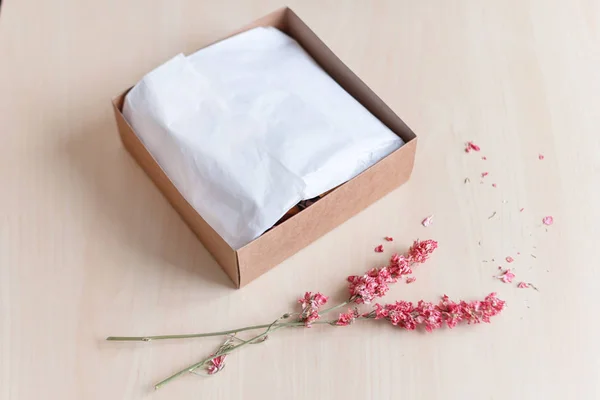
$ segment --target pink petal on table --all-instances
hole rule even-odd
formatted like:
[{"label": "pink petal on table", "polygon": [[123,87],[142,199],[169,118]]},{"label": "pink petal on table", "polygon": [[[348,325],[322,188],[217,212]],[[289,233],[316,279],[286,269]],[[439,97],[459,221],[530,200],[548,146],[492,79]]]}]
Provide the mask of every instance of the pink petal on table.
[{"label": "pink petal on table", "polygon": [[431,215],[427,217],[421,222],[424,227],[428,227],[432,223],[433,215]]},{"label": "pink petal on table", "polygon": [[503,272],[501,275],[495,277],[501,280],[505,283],[511,283],[515,276],[515,274],[510,271],[512,270],[508,269],[504,271]]},{"label": "pink petal on table", "polygon": [[506,260],[508,263],[512,263],[514,260],[514,258],[510,256],[508,256],[507,255]]},{"label": "pink petal on table", "polygon": [[552,225],[554,221],[552,216],[547,216],[543,218],[542,221],[544,225]]},{"label": "pink petal on table", "polygon": [[384,239],[389,242],[393,241],[393,237],[388,236],[387,235]]},{"label": "pink petal on table", "polygon": [[470,140],[466,145],[465,151],[468,153],[473,150],[476,151],[480,151],[480,147],[472,142]]},{"label": "pink petal on table", "polygon": [[380,253],[382,253],[384,250],[383,245],[377,245],[379,246],[375,247],[374,251]]}]

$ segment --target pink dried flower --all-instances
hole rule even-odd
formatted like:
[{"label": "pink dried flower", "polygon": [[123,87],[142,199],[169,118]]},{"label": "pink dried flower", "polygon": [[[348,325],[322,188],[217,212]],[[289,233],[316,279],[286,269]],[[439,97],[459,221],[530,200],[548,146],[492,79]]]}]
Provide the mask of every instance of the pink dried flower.
[{"label": "pink dried flower", "polygon": [[490,317],[494,316],[501,312],[504,308],[505,302],[497,298],[496,293],[492,293],[486,297],[484,301],[475,301],[467,304],[461,301],[465,314],[465,319],[469,324],[474,323],[479,323],[482,321],[488,323],[490,322]]},{"label": "pink dried flower", "polygon": [[424,227],[428,227],[432,223],[433,215],[431,215],[427,217],[421,222]]},{"label": "pink dried flower", "polygon": [[408,284],[412,283],[416,281],[416,277],[407,277],[406,279],[406,283]]},{"label": "pink dried flower", "polygon": [[408,261],[415,263],[424,263],[428,258],[431,253],[437,248],[438,244],[435,240],[426,240],[422,241],[416,240],[410,248],[408,252]]},{"label": "pink dried flower", "polygon": [[[430,332],[441,327],[445,324],[451,329],[462,321],[473,323],[490,322],[490,318],[501,312],[505,306],[505,302],[497,298],[495,293],[491,293],[483,301],[461,302],[453,302],[445,294],[437,305],[421,300],[416,304],[406,301],[399,301],[385,305],[375,304],[372,310],[361,314],[357,308],[350,309],[345,313],[341,313],[337,319],[320,322],[332,325],[345,326],[352,324],[356,319],[383,319],[396,326],[409,330],[420,328]],[[376,297],[383,296],[388,289],[388,284],[395,282],[404,275],[412,273],[411,264],[424,262],[437,247],[437,242],[430,240],[420,241],[416,240],[406,255],[393,254],[388,266],[372,269],[362,276],[349,276],[350,301],[358,303],[367,303]],[[290,313],[285,314],[270,324],[260,325],[268,329],[259,335],[246,341],[239,339],[243,344],[260,342],[267,338],[267,334],[280,328],[297,326],[303,324],[307,327],[320,318],[319,309],[328,302],[328,298],[320,293],[307,292],[298,301],[302,310],[298,318],[299,322],[289,323],[281,321],[292,317]],[[192,372],[202,364],[211,376],[224,368],[226,355],[242,345],[234,345],[235,334],[244,331],[258,329],[256,325],[228,331],[232,334],[209,359],[201,364],[193,364],[159,383],[154,387],[158,388],[187,371]],[[181,334],[168,336],[138,337],[110,337],[106,340],[136,340],[147,341],[157,339],[167,339],[182,338]],[[520,282],[518,287],[531,287],[537,290],[531,283]],[[345,302],[320,313],[325,313],[349,303]],[[197,336],[220,336],[223,334],[214,332]],[[407,283],[414,281],[415,277],[407,277]],[[506,270],[504,276],[511,271]]]},{"label": "pink dried flower", "polygon": [[482,178],[487,177],[485,176],[489,175],[489,172],[483,172],[481,175]]},{"label": "pink dried flower", "polygon": [[451,329],[455,327],[459,323],[463,320],[463,311],[461,307],[460,303],[456,303],[450,300],[448,296],[444,295],[438,307],[447,326]]},{"label": "pink dried flower", "polygon": [[484,322],[489,322],[489,317],[494,316],[500,313],[504,309],[505,305],[505,301],[497,298],[497,294],[494,292],[490,293],[480,305],[480,309],[488,320],[484,319]]},{"label": "pink dried flower", "polygon": [[383,245],[377,245],[379,246],[375,247],[374,251],[380,253],[382,253],[384,250]]},{"label": "pink dried flower", "polygon": [[301,306],[301,312],[299,317],[299,321],[304,322],[306,327],[310,327],[313,322],[319,319],[319,308],[327,303],[328,297],[318,293],[306,292],[304,296],[297,301]]},{"label": "pink dried flower", "polygon": [[508,269],[504,271],[503,272],[501,275],[495,277],[501,280],[505,283],[511,283],[515,276],[515,274],[510,271],[512,270]]},{"label": "pink dried flower", "polygon": [[433,330],[441,327],[443,322],[441,310],[432,303],[421,300],[418,304],[414,311],[417,313],[416,320],[418,324],[424,324],[426,332],[432,332]]},{"label": "pink dried flower", "polygon": [[413,315],[413,306],[411,302],[403,301],[397,301],[397,302],[383,306],[377,304],[375,305],[376,319],[382,319],[384,318],[388,320],[394,325],[403,327],[408,330],[414,330],[418,324]]},{"label": "pink dried flower", "polygon": [[378,269],[374,268],[370,271],[368,273],[369,276],[374,278],[377,284],[374,290],[375,297],[382,297],[386,294],[389,289],[388,284],[393,283],[397,280],[392,277],[391,273],[388,267],[383,267]]},{"label": "pink dried flower", "polygon": [[543,218],[542,221],[544,225],[552,225],[554,221],[552,216],[547,216]]},{"label": "pink dried flower", "polygon": [[482,301],[473,301],[468,303],[462,300],[458,303],[451,301],[445,294],[437,305],[427,302],[421,301],[415,306],[410,302],[402,301],[398,301],[392,304],[383,305],[377,304],[374,307],[374,318],[388,320],[392,325],[399,326],[408,330],[413,330],[420,326],[424,326],[425,330],[429,332],[441,327],[444,321],[449,328],[455,327],[459,322],[464,321],[475,324],[483,322],[489,323],[491,317],[496,315],[502,311],[505,306],[505,302],[497,298],[495,293],[491,293]]},{"label": "pink dried flower", "polygon": [[347,278],[350,283],[349,288],[351,299],[352,297],[357,304],[363,303],[368,304],[377,296],[376,293],[381,293],[387,291],[387,287],[381,288],[376,279],[367,275],[362,276],[351,276]]},{"label": "pink dried flower", "polygon": [[384,239],[389,242],[393,241],[393,237],[388,236],[387,235]]},{"label": "pink dried flower", "polygon": [[361,276],[348,276],[350,300],[358,304],[368,304],[378,297],[382,297],[389,289],[389,283],[395,283],[402,275],[408,275],[412,273],[411,264],[425,262],[429,256],[437,247],[437,242],[433,240],[417,241],[413,243],[406,256],[397,254],[392,255],[388,266],[381,268],[373,268],[365,274]]},{"label": "pink dried flower", "polygon": [[319,293],[316,293],[313,298],[317,305],[320,306],[321,306],[327,303],[328,297],[323,295]]},{"label": "pink dried flower", "polygon": [[507,262],[510,263],[514,262],[514,258],[510,256],[507,256],[506,259]]},{"label": "pink dried flower", "polygon": [[539,154],[538,157],[539,160],[544,160],[545,157],[543,156],[545,155]]},{"label": "pink dried flower", "polygon": [[348,277],[350,296],[358,304],[364,303],[369,304],[374,298],[384,296],[389,289],[388,284],[395,282],[398,278],[393,277],[389,267],[384,267],[379,269],[375,267],[362,276],[350,276]]},{"label": "pink dried flower", "polygon": [[407,275],[412,273],[412,269],[410,267],[410,263],[408,259],[403,255],[393,254],[390,260],[390,263],[388,267],[390,271],[391,275],[397,279],[399,277],[403,275]]},{"label": "pink dried flower", "polygon": [[492,187],[497,188],[497,184],[495,182],[494,184],[493,182]]},{"label": "pink dried flower", "polygon": [[209,363],[207,367],[207,373],[211,375],[215,374],[220,371],[225,367],[225,361],[226,355],[221,355],[216,357],[209,361]]},{"label": "pink dried flower", "polygon": [[487,157],[485,156],[480,157],[483,159],[481,160],[487,160]]},{"label": "pink dried flower", "polygon": [[358,310],[354,309],[349,309],[347,313],[342,313],[340,314],[338,319],[335,323],[335,325],[342,326],[346,326],[352,324],[357,317],[358,319],[359,313],[358,315]]},{"label": "pink dried flower", "polygon": [[473,150],[476,151],[480,151],[480,147],[472,142],[470,140],[466,145],[465,152],[469,153],[469,152]]}]

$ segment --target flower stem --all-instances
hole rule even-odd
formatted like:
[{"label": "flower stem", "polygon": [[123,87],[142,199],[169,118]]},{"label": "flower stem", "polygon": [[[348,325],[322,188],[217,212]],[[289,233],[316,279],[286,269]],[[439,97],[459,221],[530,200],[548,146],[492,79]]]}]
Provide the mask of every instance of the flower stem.
[{"label": "flower stem", "polygon": [[118,336],[111,336],[106,338],[107,341],[151,341],[155,340],[176,339],[181,339],[218,336],[223,336],[231,334],[245,331],[259,329],[268,327],[272,324],[263,324],[261,325],[257,325],[240,328],[224,331],[205,333],[186,334],[176,335],[145,336],[138,337]]},{"label": "flower stem", "polygon": [[[136,337],[132,336],[110,336],[105,339],[108,341],[142,341],[147,342],[157,340],[180,339],[198,338],[203,337],[222,336],[252,330],[267,328],[274,324],[270,324],[264,324],[251,326],[229,330],[216,332],[187,334],[169,335],[147,336],[140,336]],[[329,312],[347,305],[351,301],[346,301],[342,303],[324,310],[319,314],[323,315]],[[300,326],[304,324],[302,323],[289,322],[291,323],[276,324],[275,326]]]},{"label": "flower stem", "polygon": [[[173,380],[177,378],[186,373],[191,372],[201,366],[215,357],[216,356],[212,355],[211,356],[182,370],[174,374],[160,382],[155,385],[155,389],[158,389]],[[250,342],[260,338],[266,335],[269,331],[266,331],[261,334],[254,337],[248,341],[238,344],[223,352],[218,355],[224,355],[228,354],[238,348],[242,347]],[[279,328],[277,328],[270,330],[273,331]]]},{"label": "flower stem", "polygon": [[334,310],[345,306],[349,304],[350,302],[350,300],[349,300],[342,303],[332,307],[326,309],[318,313],[321,315],[323,315],[330,312]]},{"label": "flower stem", "polygon": [[[256,336],[230,348],[224,351],[219,353],[219,355],[225,355],[248,344],[250,344],[272,332],[285,327],[304,326],[304,322],[297,321],[288,323],[276,324],[275,325],[271,324],[261,325],[263,327],[268,328],[266,331]],[[189,372],[191,372],[200,367],[215,357],[215,355],[211,355],[210,357],[206,358],[201,361],[187,367],[156,384],[154,389],[158,389],[175,379]],[[335,321],[316,321],[312,324],[331,324]]]}]

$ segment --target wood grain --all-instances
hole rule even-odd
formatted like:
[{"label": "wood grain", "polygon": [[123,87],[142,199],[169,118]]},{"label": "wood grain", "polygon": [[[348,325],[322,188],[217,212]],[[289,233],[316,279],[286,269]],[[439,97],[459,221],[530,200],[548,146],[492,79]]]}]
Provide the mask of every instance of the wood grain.
[{"label": "wood grain", "polygon": [[[395,110],[420,137],[415,168],[411,181],[246,287],[236,292],[223,272],[123,148],[118,137],[109,99],[177,52],[189,52],[283,5],[279,1],[55,0],[10,0],[2,3],[0,31],[0,399],[162,399],[183,398],[240,399],[372,398],[435,399],[594,399],[600,397],[600,326],[597,315],[600,203],[600,4],[595,1],[516,0],[496,1],[289,1],[289,5],[346,64]],[[106,335],[138,335],[205,331],[266,322],[294,307],[294,299],[306,290],[320,291],[339,301],[344,298],[344,277],[382,264],[392,251],[402,251],[416,238],[436,238],[441,246],[433,259],[416,272],[416,283],[396,285],[386,299],[433,300],[442,294],[474,300],[496,290],[510,307],[491,324],[440,331],[430,335],[400,331],[381,324],[358,324],[348,328],[319,327],[278,332],[266,342],[231,356],[225,371],[211,379],[187,376],[154,393],[152,384],[209,354],[219,342],[211,339],[160,343],[106,343]],[[507,255],[515,256],[516,279],[534,283],[541,291],[518,289],[492,278]],[[372,252],[386,234],[396,238],[383,255]],[[481,153],[465,154],[462,143],[472,139],[482,147]],[[545,215],[553,215],[556,223],[546,230],[540,222]],[[424,229],[419,221],[435,213],[434,224]],[[490,171],[481,185],[479,175]]]}]

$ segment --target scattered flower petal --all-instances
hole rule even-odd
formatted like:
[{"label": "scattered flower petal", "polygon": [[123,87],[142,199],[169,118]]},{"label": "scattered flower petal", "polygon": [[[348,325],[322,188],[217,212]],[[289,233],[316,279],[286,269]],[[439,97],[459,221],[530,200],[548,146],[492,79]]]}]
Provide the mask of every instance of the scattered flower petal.
[{"label": "scattered flower petal", "polygon": [[481,160],[487,160],[487,157],[485,156],[480,157],[483,159]]},{"label": "scattered flower petal", "polygon": [[510,263],[514,262],[514,258],[510,256],[507,256],[506,259],[507,262]]},{"label": "scattered flower petal", "polygon": [[412,283],[416,281],[416,277],[407,277],[406,279],[406,283],[408,284]]},{"label": "scattered flower petal", "polygon": [[421,222],[424,227],[428,227],[432,223],[433,215],[431,215],[427,217]]},{"label": "scattered flower petal", "polygon": [[489,172],[483,172],[481,175],[482,178],[487,177],[485,176],[489,175]]},{"label": "scattered flower petal", "polygon": [[516,286],[519,288],[531,288],[539,292],[539,289],[531,283],[527,282],[521,282]]},{"label": "scattered flower petal", "polygon": [[470,152],[473,150],[474,151],[480,151],[480,147],[472,142],[470,140],[466,145],[465,152],[469,153]]},{"label": "scattered flower petal", "polygon": [[545,157],[543,156],[545,155],[539,154],[538,157],[539,160],[544,160]]},{"label": "scattered flower petal", "polygon": [[552,225],[554,221],[552,216],[547,216],[543,218],[542,221],[544,225]]},{"label": "scattered flower petal", "polygon": [[496,188],[497,186],[495,182],[494,184],[493,182],[492,187]]},{"label": "scattered flower petal", "polygon": [[518,211],[521,212],[525,211],[524,210],[524,208],[522,208]]},{"label": "scattered flower petal", "polygon": [[515,274],[510,271],[512,270],[508,269],[504,271],[503,272],[501,275],[495,277],[501,280],[505,283],[511,283],[515,276]]},{"label": "scattered flower petal", "polygon": [[387,235],[384,239],[389,242],[393,241],[393,237],[388,236]]},{"label": "scattered flower petal", "polygon": [[383,245],[377,245],[379,246],[375,247],[374,251],[378,253],[382,253],[384,250]]}]

